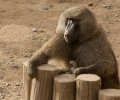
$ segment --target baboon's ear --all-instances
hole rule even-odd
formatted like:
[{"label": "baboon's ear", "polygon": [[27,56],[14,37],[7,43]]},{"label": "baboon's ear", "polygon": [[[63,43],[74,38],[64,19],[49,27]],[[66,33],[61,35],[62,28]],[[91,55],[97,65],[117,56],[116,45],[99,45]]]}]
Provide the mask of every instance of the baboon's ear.
[{"label": "baboon's ear", "polygon": [[59,18],[58,23],[56,30],[56,33],[59,34],[64,34],[65,30],[66,24],[67,19],[65,17],[63,13],[62,13]]}]

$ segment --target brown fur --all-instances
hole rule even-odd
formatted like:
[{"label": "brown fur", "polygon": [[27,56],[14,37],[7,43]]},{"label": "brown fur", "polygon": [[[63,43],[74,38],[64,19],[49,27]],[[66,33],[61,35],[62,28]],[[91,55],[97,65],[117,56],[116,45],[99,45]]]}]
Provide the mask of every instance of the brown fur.
[{"label": "brown fur", "polygon": [[41,48],[32,56],[30,60],[24,63],[24,65],[28,67],[27,72],[30,78],[32,78],[36,77],[37,73],[37,67],[40,65],[48,63],[58,67],[61,67],[59,66],[66,68],[64,67],[69,67],[69,63],[71,58],[70,59],[71,55],[71,50],[67,43],[66,43],[64,39],[63,34],[55,34],[51,39],[42,46],[42,48]]},{"label": "brown fur", "polygon": [[102,80],[102,88],[117,88],[119,87],[118,74],[117,63],[112,49],[106,38],[105,34],[102,30],[101,32],[101,28],[98,28],[98,31],[96,31],[96,35],[93,36],[87,40],[84,41],[80,43],[76,43],[73,52],[73,60],[77,62],[78,68],[73,71],[73,73],[78,74],[76,75],[81,74],[90,73],[95,74],[100,76]]},{"label": "brown fur", "polygon": [[[100,76],[102,80],[102,88],[119,88],[120,86],[120,84],[118,80],[118,68],[115,56],[111,47],[107,40],[107,39],[104,32],[102,28],[97,22],[93,13],[87,8],[76,7],[72,7],[64,12],[63,13],[60,17],[59,21],[58,22],[58,26],[56,32],[58,33],[62,33],[66,31],[65,29],[65,25],[66,25],[68,19],[74,19],[79,21],[79,28],[80,30],[77,34],[80,33],[79,34],[79,36],[77,42],[70,44],[72,46],[73,50],[72,55],[73,55],[72,60],[76,62],[78,66],[76,67],[79,67],[71,71],[77,75],[81,74],[90,73],[95,74]],[[73,33],[72,38],[77,33]]]}]

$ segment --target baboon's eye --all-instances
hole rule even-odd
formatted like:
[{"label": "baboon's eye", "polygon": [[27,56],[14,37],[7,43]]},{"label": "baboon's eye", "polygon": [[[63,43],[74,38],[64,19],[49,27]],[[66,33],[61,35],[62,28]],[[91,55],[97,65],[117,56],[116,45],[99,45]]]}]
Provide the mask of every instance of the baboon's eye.
[{"label": "baboon's eye", "polygon": [[69,23],[74,21],[75,20],[71,18],[67,18],[67,20],[65,24],[68,25],[66,24],[70,24]]},{"label": "baboon's eye", "polygon": [[75,30],[75,31],[79,31],[79,24],[75,24],[75,28],[74,26]]},{"label": "baboon's eye", "polygon": [[72,20],[67,20],[66,25],[66,29],[68,29],[72,26],[73,22]]}]

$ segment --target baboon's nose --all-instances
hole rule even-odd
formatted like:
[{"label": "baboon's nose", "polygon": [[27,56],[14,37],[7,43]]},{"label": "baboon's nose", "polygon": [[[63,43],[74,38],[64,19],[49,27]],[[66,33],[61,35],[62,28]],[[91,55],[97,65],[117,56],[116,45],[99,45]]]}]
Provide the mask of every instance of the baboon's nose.
[{"label": "baboon's nose", "polygon": [[69,38],[70,36],[67,34],[64,35],[65,38]]},{"label": "baboon's nose", "polygon": [[64,34],[65,37],[68,37],[69,35],[67,30]]},{"label": "baboon's nose", "polygon": [[68,34],[65,34],[65,37],[68,37]]}]

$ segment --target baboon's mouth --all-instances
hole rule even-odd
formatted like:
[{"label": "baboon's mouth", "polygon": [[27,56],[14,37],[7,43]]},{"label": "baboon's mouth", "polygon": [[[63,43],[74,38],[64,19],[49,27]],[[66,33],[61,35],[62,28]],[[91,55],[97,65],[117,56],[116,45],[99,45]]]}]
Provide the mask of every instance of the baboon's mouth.
[{"label": "baboon's mouth", "polygon": [[71,41],[70,40],[68,37],[64,36],[65,41],[67,42]]},{"label": "baboon's mouth", "polygon": [[71,38],[69,36],[69,38],[65,36],[64,37],[65,41],[68,43],[72,43],[73,42]]}]

